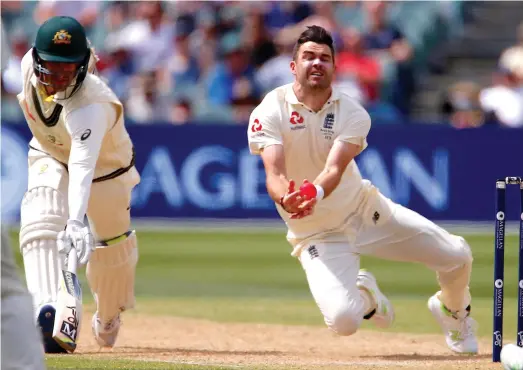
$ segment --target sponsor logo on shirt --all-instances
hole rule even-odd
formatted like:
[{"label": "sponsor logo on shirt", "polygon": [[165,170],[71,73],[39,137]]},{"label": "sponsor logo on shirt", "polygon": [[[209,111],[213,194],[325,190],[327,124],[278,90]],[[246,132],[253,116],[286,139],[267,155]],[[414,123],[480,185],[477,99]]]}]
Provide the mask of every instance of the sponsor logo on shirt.
[{"label": "sponsor logo on shirt", "polygon": [[332,113],[328,113],[325,118],[323,126],[323,128],[331,130],[332,128],[333,130],[334,120],[334,114]]},{"label": "sponsor logo on shirt", "polygon": [[335,122],[335,117],[333,113],[328,113],[325,117],[323,125],[321,129],[321,131],[323,134],[325,139],[328,140],[332,140],[334,133],[333,127]]},{"label": "sponsor logo on shirt", "polygon": [[86,129],[84,133],[81,136],[81,141],[85,141],[91,134],[91,130],[90,129]]},{"label": "sponsor logo on shirt", "polygon": [[255,119],[252,126],[251,127],[251,131],[254,133],[258,132],[262,130],[262,125],[258,119]]},{"label": "sponsor logo on shirt", "polygon": [[304,121],[304,119],[298,112],[294,111],[291,114],[290,120],[289,122],[294,126],[291,126],[291,130],[297,130],[307,128],[305,127],[307,126],[303,125]]},{"label": "sponsor logo on shirt", "polygon": [[251,127],[251,132],[254,133],[250,136],[252,137],[256,137],[265,136],[265,132],[261,131],[263,127],[259,120],[260,119],[255,119]]}]

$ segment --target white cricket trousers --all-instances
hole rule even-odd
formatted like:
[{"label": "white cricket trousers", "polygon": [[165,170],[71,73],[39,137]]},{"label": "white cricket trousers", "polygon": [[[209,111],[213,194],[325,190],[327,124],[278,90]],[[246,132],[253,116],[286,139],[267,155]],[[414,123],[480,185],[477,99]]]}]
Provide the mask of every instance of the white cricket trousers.
[{"label": "white cricket trousers", "polygon": [[[356,280],[360,266],[360,255],[368,255],[389,260],[420,263],[435,271],[441,288],[440,298],[447,308],[452,311],[464,310],[470,303],[469,283],[473,258],[469,245],[462,237],[451,234],[419,214],[390,200],[379,193],[381,200],[375,204],[378,212],[383,211],[379,209],[380,205],[389,208],[390,217],[383,221],[378,218],[377,222],[362,222],[354,243],[334,241],[329,241],[328,234],[316,239],[311,239],[306,242],[299,257],[305,272],[311,292],[321,312],[328,327],[340,335],[352,335],[359,327],[365,314],[365,305],[362,293],[356,286]],[[365,212],[370,215],[375,212]]]},{"label": "white cricket trousers", "polygon": [[43,345],[39,332],[34,324],[32,299],[17,269],[6,230],[1,230],[1,366],[2,370],[45,370],[45,366]]}]

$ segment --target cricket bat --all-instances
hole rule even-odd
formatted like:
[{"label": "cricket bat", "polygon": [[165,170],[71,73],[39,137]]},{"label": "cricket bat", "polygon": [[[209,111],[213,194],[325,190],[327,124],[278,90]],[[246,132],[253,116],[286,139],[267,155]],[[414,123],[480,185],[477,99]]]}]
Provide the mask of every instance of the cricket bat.
[{"label": "cricket bat", "polygon": [[59,287],[57,296],[56,311],[53,332],[53,339],[63,348],[71,354],[76,348],[76,341],[78,337],[80,324],[82,315],[82,292],[80,284],[76,274],[77,266],[77,251],[73,246],[68,256],[67,269],[60,272],[59,283]]}]

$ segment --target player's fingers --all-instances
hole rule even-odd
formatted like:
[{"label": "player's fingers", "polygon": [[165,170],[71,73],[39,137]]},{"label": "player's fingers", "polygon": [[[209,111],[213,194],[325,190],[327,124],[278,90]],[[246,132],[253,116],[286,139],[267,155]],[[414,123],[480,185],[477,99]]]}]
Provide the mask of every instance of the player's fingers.
[{"label": "player's fingers", "polygon": [[302,202],[302,198],[304,197],[301,196],[299,191],[294,191],[286,196],[286,200],[285,198],[284,201],[286,204],[287,205],[292,206],[296,204],[300,204]]},{"label": "player's fingers", "polygon": [[295,184],[294,180],[290,179],[292,180],[289,180],[288,193],[293,193],[295,190]]},{"label": "player's fingers", "polygon": [[311,209],[312,208],[316,205],[317,201],[316,198],[312,198],[312,199],[307,200],[300,204],[298,208],[301,210]]}]

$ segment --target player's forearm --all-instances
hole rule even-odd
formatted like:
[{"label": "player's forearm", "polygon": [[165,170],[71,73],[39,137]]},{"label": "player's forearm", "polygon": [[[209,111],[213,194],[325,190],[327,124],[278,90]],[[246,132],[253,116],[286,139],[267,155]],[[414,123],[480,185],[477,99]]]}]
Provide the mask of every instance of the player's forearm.
[{"label": "player's forearm", "polygon": [[289,184],[289,182],[285,175],[281,174],[269,173],[266,177],[266,185],[268,193],[271,198],[275,203],[279,203],[282,196],[286,194]]},{"label": "player's forearm", "polygon": [[116,115],[113,108],[107,105],[97,104],[83,107],[70,113],[66,120],[66,126],[71,136],[71,150],[68,163],[69,179],[68,193],[69,213],[69,218],[77,220],[82,222],[87,210],[91,187],[94,176],[96,166],[107,127],[110,122],[114,122]]},{"label": "player's forearm", "polygon": [[327,167],[320,173],[314,181],[313,180],[314,185],[318,185],[322,187],[324,191],[324,198],[328,197],[336,188],[340,182],[344,172],[337,168],[333,167]]},{"label": "player's forearm", "polygon": [[73,219],[82,222],[86,213],[90,194],[90,190],[94,174],[94,169],[90,169],[86,170],[85,168],[78,166],[69,167],[69,178],[68,195],[69,215],[69,219]]},{"label": "player's forearm", "polygon": [[81,138],[73,137],[72,146],[68,165],[69,173],[69,187],[68,191],[69,197],[69,207],[70,219],[74,219],[79,221],[83,221],[86,212],[96,165],[98,158],[103,138],[98,134],[89,141],[87,140],[82,141]]}]

